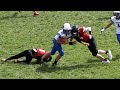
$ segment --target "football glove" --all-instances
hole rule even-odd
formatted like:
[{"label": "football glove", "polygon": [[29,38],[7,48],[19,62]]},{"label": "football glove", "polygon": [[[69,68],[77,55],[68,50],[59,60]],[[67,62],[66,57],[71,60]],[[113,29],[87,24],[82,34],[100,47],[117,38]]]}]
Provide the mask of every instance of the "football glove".
[{"label": "football glove", "polygon": [[69,45],[73,45],[77,43],[76,41],[72,41],[74,42],[69,42]]},{"label": "football glove", "polygon": [[102,28],[101,31],[102,32],[106,29]]}]

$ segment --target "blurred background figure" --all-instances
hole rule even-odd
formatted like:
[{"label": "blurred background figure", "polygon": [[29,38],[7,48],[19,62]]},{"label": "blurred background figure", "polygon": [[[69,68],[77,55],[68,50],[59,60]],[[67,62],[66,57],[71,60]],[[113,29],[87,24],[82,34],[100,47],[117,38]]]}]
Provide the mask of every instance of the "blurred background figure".
[{"label": "blurred background figure", "polygon": [[38,16],[39,15],[38,11],[34,11],[33,15],[34,13],[34,16]]}]

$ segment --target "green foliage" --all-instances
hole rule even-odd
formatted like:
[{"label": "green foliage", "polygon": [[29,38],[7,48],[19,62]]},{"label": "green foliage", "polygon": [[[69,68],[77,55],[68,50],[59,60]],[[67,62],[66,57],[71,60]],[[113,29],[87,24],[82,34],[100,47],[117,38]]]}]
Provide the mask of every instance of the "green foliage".
[{"label": "green foliage", "polygon": [[[100,60],[92,56],[87,47],[83,46],[83,45],[78,43],[75,45],[70,46],[68,45],[63,45],[63,47],[65,54],[58,63],[57,67],[52,67],[51,65],[55,58],[55,57],[58,53],[55,54],[52,61],[47,63],[44,65],[36,65],[31,63],[30,65],[18,64],[13,63],[13,61],[9,61],[5,63],[1,62],[0,63],[0,78],[3,79],[116,79],[120,78],[120,54],[120,50],[119,52],[120,47],[117,41],[115,33],[115,28],[116,27],[112,26],[102,34],[100,34],[100,32],[101,28],[106,26],[112,14],[112,11],[44,11],[39,11],[40,15],[36,17],[32,16],[34,12],[30,11],[21,11],[20,13],[16,11],[0,11],[0,25],[1,29],[0,31],[1,35],[0,50],[0,59],[9,57],[10,56],[18,53],[26,49],[30,49],[36,47],[43,48],[48,51],[50,51],[52,47],[52,40],[53,38],[65,22],[68,22],[72,24],[76,24],[81,25],[88,26],[92,27],[93,31],[93,34],[96,40],[98,48],[101,49],[106,50],[110,49],[111,50],[113,55],[113,59],[110,64],[102,64]],[[34,58],[33,61],[34,63]]]}]

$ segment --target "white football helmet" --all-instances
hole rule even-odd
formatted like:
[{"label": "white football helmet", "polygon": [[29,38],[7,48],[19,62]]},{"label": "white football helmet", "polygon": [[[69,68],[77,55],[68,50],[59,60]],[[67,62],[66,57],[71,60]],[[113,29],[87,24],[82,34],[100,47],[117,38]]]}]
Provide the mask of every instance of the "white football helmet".
[{"label": "white football helmet", "polygon": [[116,18],[120,17],[120,11],[113,11],[113,16],[116,16]]},{"label": "white football helmet", "polygon": [[64,23],[63,28],[65,31],[72,30],[71,25],[68,23]]},{"label": "white football helmet", "polygon": [[86,26],[85,31],[91,31],[91,27],[87,27]]}]

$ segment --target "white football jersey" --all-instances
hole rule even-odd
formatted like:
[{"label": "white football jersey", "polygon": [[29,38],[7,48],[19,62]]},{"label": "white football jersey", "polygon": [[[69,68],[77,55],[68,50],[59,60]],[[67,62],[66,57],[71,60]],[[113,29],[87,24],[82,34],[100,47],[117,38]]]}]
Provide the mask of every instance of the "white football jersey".
[{"label": "white football jersey", "polygon": [[68,34],[62,29],[57,33],[58,34],[54,36],[56,37],[54,37],[57,41],[59,37],[68,38],[69,38],[73,35],[71,34],[72,33]]},{"label": "white football jersey", "polygon": [[111,19],[113,21],[116,28],[116,34],[120,34],[120,19],[116,19],[116,16],[112,16]]}]

